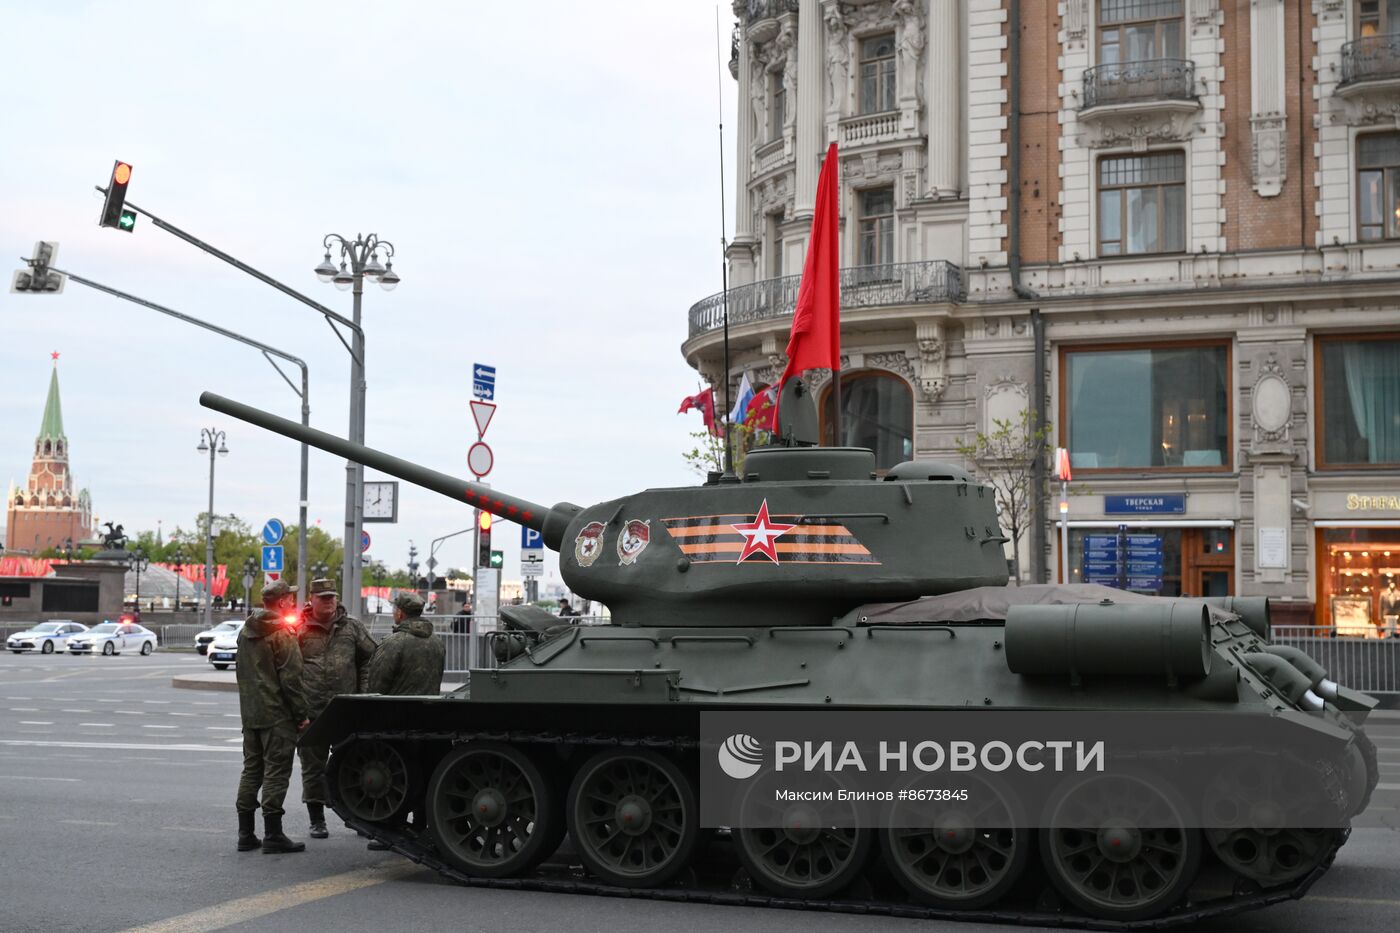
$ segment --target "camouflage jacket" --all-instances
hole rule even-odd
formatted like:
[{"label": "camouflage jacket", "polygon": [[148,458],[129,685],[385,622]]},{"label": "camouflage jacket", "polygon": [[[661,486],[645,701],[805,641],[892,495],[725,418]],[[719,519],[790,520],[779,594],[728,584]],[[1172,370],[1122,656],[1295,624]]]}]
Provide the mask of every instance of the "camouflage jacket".
[{"label": "camouflage jacket", "polygon": [[299,723],[308,717],[308,705],[302,682],[303,664],[293,627],[285,623],[275,612],[259,610],[251,615],[238,635],[238,660],[236,674],[239,689],[242,724],[245,729],[270,728],[286,722]]},{"label": "camouflage jacket", "polygon": [[392,695],[438,695],[445,666],[445,646],[442,639],[435,635],[432,624],[420,618],[408,620],[394,627],[393,633],[379,645],[369,666],[369,692]]},{"label": "camouflage jacket", "polygon": [[368,684],[368,665],[377,645],[360,621],[348,615],[343,606],[338,606],[334,617],[327,626],[315,621],[309,606],[303,610],[298,636],[304,668],[304,680],[308,704],[313,717],[319,715],[336,695],[366,692]]}]

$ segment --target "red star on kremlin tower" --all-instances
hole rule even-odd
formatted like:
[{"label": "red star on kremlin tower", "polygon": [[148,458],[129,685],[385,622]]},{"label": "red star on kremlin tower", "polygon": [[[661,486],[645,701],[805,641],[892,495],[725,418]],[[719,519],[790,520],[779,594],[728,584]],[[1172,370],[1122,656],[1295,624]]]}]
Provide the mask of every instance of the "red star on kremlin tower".
[{"label": "red star on kremlin tower", "polygon": [[753,553],[761,553],[775,563],[779,563],[774,540],[797,526],[793,524],[777,523],[770,520],[766,498],[762,503],[752,523],[734,524],[730,526],[746,538],[744,547],[736,563],[742,563]]}]

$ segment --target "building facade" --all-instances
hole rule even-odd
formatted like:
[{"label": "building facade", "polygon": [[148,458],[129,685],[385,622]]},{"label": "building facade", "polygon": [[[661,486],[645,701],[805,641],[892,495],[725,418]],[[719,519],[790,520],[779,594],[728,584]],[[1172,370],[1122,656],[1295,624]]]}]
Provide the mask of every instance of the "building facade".
[{"label": "building facade", "polygon": [[[1279,599],[1286,618],[1375,634],[1400,610],[1400,159],[1400,0],[740,0],[730,65],[740,102],[735,236],[729,247],[731,372],[723,373],[720,295],[692,305],[684,357],[710,381],[771,383],[780,373],[826,143],[839,144],[842,263],[843,437],[830,440],[875,448],[882,467],[912,457],[959,462],[958,442],[1029,409],[1054,427],[1050,444],[1068,448],[1074,472],[1066,556],[1047,515],[1021,549],[1024,578],[1107,581],[1164,595],[1265,595]],[[828,374],[814,373],[824,413],[833,407]]]},{"label": "building facade", "polygon": [[35,553],[48,548],[63,548],[68,542],[77,547],[93,536],[93,518],[90,497],[86,489],[75,491],[69,461],[69,444],[64,432],[55,356],[41,427],[35,442],[31,469],[25,486],[19,489],[11,481],[7,501],[6,550]]}]

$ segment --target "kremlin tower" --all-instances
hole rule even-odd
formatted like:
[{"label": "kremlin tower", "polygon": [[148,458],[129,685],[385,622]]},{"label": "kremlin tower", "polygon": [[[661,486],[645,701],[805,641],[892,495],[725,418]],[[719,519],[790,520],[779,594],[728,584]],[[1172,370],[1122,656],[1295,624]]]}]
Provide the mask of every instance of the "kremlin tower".
[{"label": "kremlin tower", "polygon": [[61,548],[69,539],[76,546],[93,536],[93,520],[89,493],[85,488],[75,494],[68,460],[69,448],[63,427],[57,370],[58,353],[53,353],[53,367],[40,430],[35,442],[32,467],[25,488],[17,489],[11,481],[7,501],[6,550],[36,553],[50,547]]}]

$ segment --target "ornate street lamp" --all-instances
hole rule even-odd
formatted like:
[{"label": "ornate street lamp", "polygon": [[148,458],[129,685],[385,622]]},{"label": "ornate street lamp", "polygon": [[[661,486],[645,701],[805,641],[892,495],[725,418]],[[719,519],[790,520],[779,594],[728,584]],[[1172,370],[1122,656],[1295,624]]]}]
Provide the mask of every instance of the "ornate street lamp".
[{"label": "ornate street lamp", "polygon": [[176,578],[175,609],[177,614],[180,609],[180,588],[181,574],[185,566],[186,556],[182,548],[177,548],[173,556],[173,561],[172,565]]},{"label": "ornate street lamp", "polygon": [[136,575],[135,596],[135,607],[138,613],[140,608],[140,576],[149,566],[149,560],[145,551],[139,547],[128,556],[128,565],[130,570],[134,571]]},{"label": "ornate street lamp", "polygon": [[196,451],[203,453],[208,453],[210,462],[209,473],[209,494],[206,533],[205,591],[203,611],[203,621],[207,629],[212,627],[212,596],[214,549],[214,534],[213,530],[214,508],[215,455],[225,456],[229,453],[225,443],[226,434],[222,431],[211,427],[201,429],[201,439]]},{"label": "ornate street lamp", "polygon": [[245,608],[251,608],[251,588],[255,579],[255,575],[257,570],[257,562],[253,557],[249,556],[245,560],[243,569],[244,573],[243,579],[245,588]]}]

